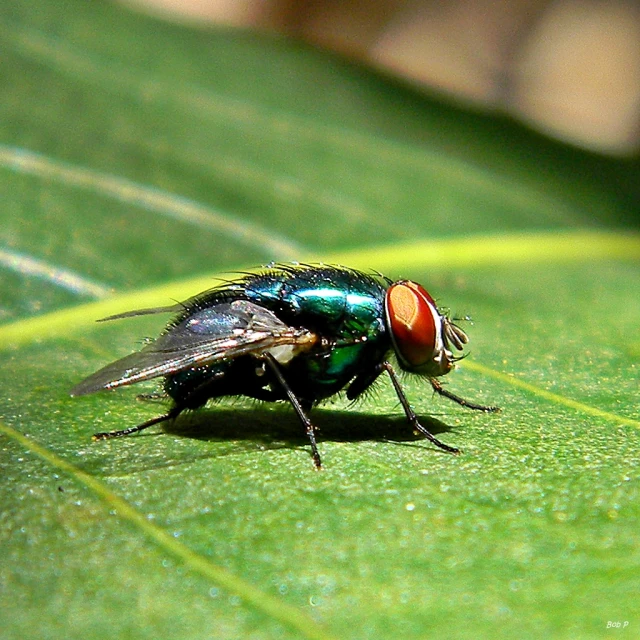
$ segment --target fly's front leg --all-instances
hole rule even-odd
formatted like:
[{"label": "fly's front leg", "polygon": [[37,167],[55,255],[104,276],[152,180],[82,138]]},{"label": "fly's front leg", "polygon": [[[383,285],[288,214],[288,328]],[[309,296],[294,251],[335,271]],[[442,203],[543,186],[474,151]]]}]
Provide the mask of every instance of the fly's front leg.
[{"label": "fly's front leg", "polygon": [[430,378],[429,381],[434,391],[438,394],[451,400],[464,407],[474,410],[493,413],[501,411],[500,407],[482,405],[470,402],[454,394],[446,389],[434,378]]},{"label": "fly's front leg", "polygon": [[419,423],[417,415],[410,406],[400,382],[393,368],[389,362],[383,362],[382,367],[388,372],[397,395],[405,413],[407,419],[413,429],[421,433],[431,442],[438,447],[448,452],[455,454],[460,454],[459,449],[447,445],[440,441],[424,427]]},{"label": "fly's front leg", "polygon": [[322,464],[315,437],[315,428],[308,417],[300,401],[293,392],[286,381],[275,358],[267,352],[264,359],[274,375],[278,383],[282,388],[286,394],[287,398],[294,409],[299,419],[303,425],[310,442],[313,459],[316,469],[321,470]]}]

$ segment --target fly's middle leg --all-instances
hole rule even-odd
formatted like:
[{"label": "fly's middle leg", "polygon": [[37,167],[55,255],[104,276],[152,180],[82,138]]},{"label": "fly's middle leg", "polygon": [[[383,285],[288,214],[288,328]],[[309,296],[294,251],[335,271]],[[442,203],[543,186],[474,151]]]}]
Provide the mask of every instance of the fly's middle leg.
[{"label": "fly's middle leg", "polygon": [[290,403],[294,409],[300,421],[304,427],[310,442],[314,464],[319,471],[322,467],[322,461],[317,446],[315,435],[315,428],[307,415],[301,402],[296,396],[285,379],[276,360],[271,354],[267,353],[265,357],[266,362],[276,379],[278,383],[284,391]]}]

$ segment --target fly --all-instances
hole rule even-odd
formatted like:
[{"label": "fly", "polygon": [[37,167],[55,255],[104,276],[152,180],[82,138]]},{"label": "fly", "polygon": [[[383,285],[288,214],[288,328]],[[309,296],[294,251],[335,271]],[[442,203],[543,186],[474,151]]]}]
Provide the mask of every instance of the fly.
[{"label": "fly", "polygon": [[177,314],[158,339],[136,352],[107,365],[71,389],[72,397],[164,377],[164,390],[174,403],[167,413],[130,428],[93,435],[95,440],[125,436],[159,423],[176,419],[183,411],[200,408],[210,399],[226,396],[244,396],[265,401],[289,401],[309,438],[315,468],[322,468],[314,424],[308,418],[313,406],[345,389],[348,400],[359,398],[384,372],[390,379],[410,426],[442,450],[456,454],[460,451],[442,442],[422,426],[407,399],[389,356],[394,355],[401,370],[425,377],[435,392],[469,409],[493,413],[499,408],[472,403],[446,390],[437,379],[452,370],[468,338],[464,331],[450,320],[421,285],[408,280],[395,281],[340,266],[277,265],[257,274],[249,274],[206,291],[178,305],[127,312],[104,319],[108,320],[168,312]]}]

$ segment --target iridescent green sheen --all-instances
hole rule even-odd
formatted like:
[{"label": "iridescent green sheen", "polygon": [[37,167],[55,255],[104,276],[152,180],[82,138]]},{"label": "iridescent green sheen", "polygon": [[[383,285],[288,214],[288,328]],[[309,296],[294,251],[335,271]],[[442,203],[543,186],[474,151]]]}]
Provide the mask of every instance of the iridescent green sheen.
[{"label": "iridescent green sheen", "polygon": [[177,305],[132,311],[112,316],[108,320],[167,312],[179,313],[162,335],[139,351],[109,364],[78,383],[70,392],[76,396],[153,379],[163,375],[166,391],[175,403],[166,413],[129,428],[94,434],[94,439],[101,440],[128,435],[176,418],[186,409],[200,408],[210,399],[226,396],[245,396],[265,401],[288,400],[308,437],[315,467],[323,468],[315,436],[315,428],[308,415],[314,404],[343,390],[350,401],[360,397],[383,372],[389,376],[409,424],[442,450],[459,454],[459,450],[440,441],[420,423],[387,356],[395,351],[400,368],[426,377],[435,392],[473,410],[496,412],[499,408],[472,403],[448,391],[435,379],[449,372],[459,358],[451,350],[461,351],[468,340],[466,334],[438,309],[431,295],[419,284],[407,280],[395,281],[339,266],[275,265],[258,274],[247,274]]},{"label": "iridescent green sheen", "polygon": [[[323,338],[323,344],[306,353],[299,355],[284,367],[287,381],[296,396],[305,404],[311,405],[338,392],[360,375],[368,375],[380,363],[391,348],[390,338],[385,322],[384,301],[389,282],[383,278],[340,267],[319,266],[273,267],[264,273],[251,275],[209,291],[196,298],[176,320],[176,325],[198,311],[229,300],[245,299],[270,310],[288,326],[306,328]],[[189,395],[189,406],[197,405],[200,400],[192,397],[193,389],[218,373],[220,380],[213,380],[206,388],[208,398],[226,395],[243,395],[267,400],[284,399],[283,390],[276,388],[265,389],[264,371],[257,369],[253,356],[244,356],[197,369],[166,376],[165,390],[179,404],[185,403]]]}]

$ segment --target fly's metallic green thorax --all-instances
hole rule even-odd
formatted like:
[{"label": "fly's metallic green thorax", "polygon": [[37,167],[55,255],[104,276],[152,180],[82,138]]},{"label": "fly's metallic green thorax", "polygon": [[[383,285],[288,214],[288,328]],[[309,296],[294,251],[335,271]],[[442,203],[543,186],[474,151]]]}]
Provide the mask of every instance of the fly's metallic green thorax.
[{"label": "fly's metallic green thorax", "polygon": [[176,419],[184,410],[200,408],[211,399],[227,396],[244,396],[265,401],[289,401],[308,435],[315,466],[322,467],[313,425],[307,416],[316,403],[344,390],[348,399],[358,399],[384,372],[388,374],[411,427],[443,450],[455,453],[459,451],[441,442],[422,426],[408,401],[388,356],[393,351],[402,370],[425,377],[435,392],[469,408],[494,412],[496,408],[470,403],[444,389],[436,378],[449,372],[459,358],[453,352],[462,350],[469,338],[437,306],[434,299],[420,284],[407,280],[393,281],[347,268],[318,265],[278,265],[258,274],[247,274],[177,305],[126,312],[106,319],[126,318],[159,313],[178,314],[159,337],[140,350],[103,367],[71,389],[72,395],[81,395],[163,377],[165,391],[174,404],[167,413],[130,428],[94,435],[95,440],[135,433],[160,422]]},{"label": "fly's metallic green thorax", "polygon": [[[311,404],[334,394],[340,390],[362,370],[374,366],[389,350],[391,345],[384,317],[384,303],[388,282],[382,278],[339,267],[310,267],[275,267],[260,274],[251,274],[200,295],[187,305],[174,324],[224,301],[244,299],[267,309],[286,325],[305,328],[319,336],[320,345],[287,364],[292,388],[301,400]],[[176,399],[194,386],[194,374],[190,371],[187,376],[180,374],[168,378],[165,387],[167,392]],[[212,367],[203,369],[201,375],[203,379],[228,365],[217,364]],[[249,376],[243,366],[243,384],[246,391]],[[227,378],[237,377],[235,370]],[[264,383],[264,379],[258,379],[255,384]]]}]

